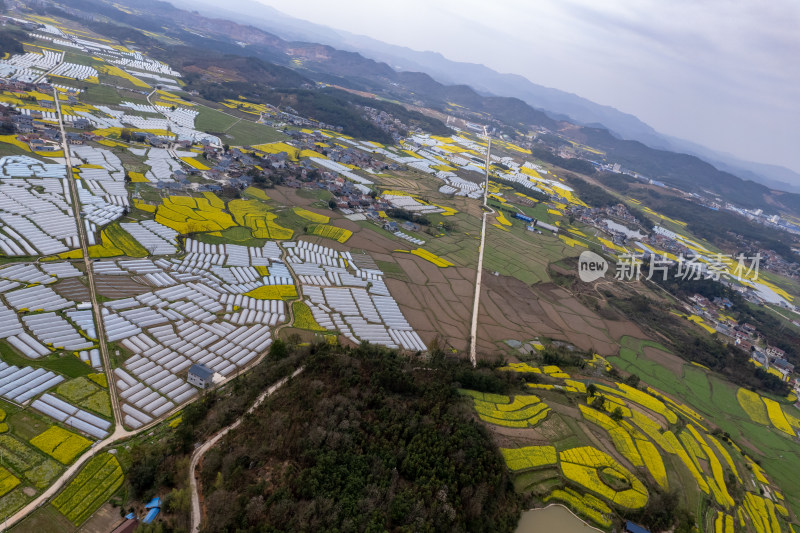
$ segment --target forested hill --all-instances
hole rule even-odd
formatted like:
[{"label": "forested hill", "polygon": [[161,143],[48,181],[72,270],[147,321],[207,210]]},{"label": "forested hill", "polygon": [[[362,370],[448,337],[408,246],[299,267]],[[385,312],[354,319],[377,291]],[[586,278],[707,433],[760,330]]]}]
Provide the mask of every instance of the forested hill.
[{"label": "forested hill", "polygon": [[[483,428],[473,421],[442,370],[425,368],[414,371],[409,360],[367,346],[352,353],[322,352],[311,358],[303,374],[239,427],[223,446],[214,449],[206,458],[201,475],[208,509],[209,530],[253,530],[253,525],[268,523],[284,531],[352,530],[357,531],[512,531],[518,518],[518,502],[500,456]],[[254,510],[253,501],[265,502]]]},{"label": "forested hill", "polygon": [[[498,377],[490,371],[473,370],[465,360],[429,364],[367,343],[353,350],[325,345],[287,351],[279,340],[267,360],[230,395],[213,395],[185,412],[179,432],[135,448],[130,478],[132,495],[149,494],[180,479],[193,444],[217,429],[215,423],[231,423],[236,416],[227,404],[248,405],[233,396],[263,389],[276,374],[269,369],[294,366],[301,355],[304,369],[206,454],[200,473],[205,510],[204,531],[514,531],[522,508],[497,447],[456,389],[459,384],[475,387],[488,379],[500,391],[516,376]],[[177,504],[163,516],[170,528],[185,525],[187,509]]]},{"label": "forested hill", "polygon": [[593,147],[606,152],[607,158],[647,176],[664,182],[690,192],[704,190],[712,192],[741,207],[750,208],[761,208],[772,212],[776,203],[795,213],[800,213],[800,194],[776,192],[761,184],[740,178],[729,173],[721,171],[695,156],[650,148],[638,141],[620,140],[604,129],[594,128],[580,128],[581,141]]}]

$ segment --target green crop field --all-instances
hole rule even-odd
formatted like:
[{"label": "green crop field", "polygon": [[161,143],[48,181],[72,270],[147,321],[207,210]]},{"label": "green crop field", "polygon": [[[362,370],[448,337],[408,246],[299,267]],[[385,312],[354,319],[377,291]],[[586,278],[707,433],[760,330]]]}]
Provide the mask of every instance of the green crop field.
[{"label": "green crop field", "polygon": [[33,360],[26,358],[18,353],[9,345],[3,341],[0,344],[0,359],[9,364],[17,366],[31,366],[35,368],[42,368],[63,374],[69,377],[74,377],[85,376],[92,372],[92,368],[88,365],[82,362],[76,357],[70,354],[65,354],[55,353],[39,359]]},{"label": "green crop field", "polygon": [[115,456],[106,453],[93,457],[67,487],[53,500],[52,505],[71,521],[74,525],[80,525],[92,514],[121,486],[123,479],[122,469]]},{"label": "green crop field", "polygon": [[646,358],[639,350],[647,344],[627,336],[621,342],[628,350],[622,350],[619,357],[611,357],[607,359],[627,372],[636,373],[647,384],[665,392],[689,405],[714,422],[721,430],[730,434],[734,441],[749,443],[748,452],[754,459],[758,459],[768,474],[775,479],[793,509],[800,509],[800,479],[792,473],[800,470],[800,451],[790,438],[775,429],[754,423],[742,409],[736,397],[736,386],[702,369],[688,364],[683,365],[680,376],[666,366]]}]

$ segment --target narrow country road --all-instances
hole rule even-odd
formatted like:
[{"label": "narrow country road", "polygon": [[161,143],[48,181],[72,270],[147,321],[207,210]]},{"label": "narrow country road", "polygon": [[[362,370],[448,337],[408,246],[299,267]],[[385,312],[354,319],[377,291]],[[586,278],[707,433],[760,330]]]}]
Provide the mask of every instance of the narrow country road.
[{"label": "narrow country road", "polygon": [[486,227],[487,217],[496,212],[488,206],[489,170],[491,147],[491,138],[487,133],[488,144],[486,158],[484,191],[482,209],[483,207],[481,234],[479,249],[479,253],[476,277],[475,290],[473,305],[469,346],[470,346],[470,360],[473,367],[477,365],[477,331],[481,289],[483,264],[485,245]]},{"label": "narrow country road", "polygon": [[196,470],[198,465],[206,453],[224,437],[228,433],[239,426],[244,416],[253,412],[256,408],[262,404],[264,400],[286,384],[290,379],[295,377],[303,371],[303,367],[300,367],[289,376],[282,379],[271,386],[259,396],[248,410],[244,414],[231,424],[218,432],[210,438],[195,450],[192,455],[189,474],[191,497],[191,533],[198,533],[200,529],[200,524],[202,520],[202,512],[200,504],[199,491],[199,484],[197,478]]},{"label": "narrow country road", "polygon": [[98,301],[92,264],[88,249],[87,229],[81,217],[81,205],[77,185],[73,175],[73,170],[69,145],[65,132],[58,91],[53,89],[57,113],[62,140],[62,147],[66,161],[67,173],[66,179],[69,184],[73,211],[81,244],[81,248],[87,277],[95,323],[98,345],[102,358],[104,370],[107,376],[108,387],[113,410],[115,426],[122,428],[122,415],[116,391],[116,384],[114,380],[109,357],[101,309]]}]

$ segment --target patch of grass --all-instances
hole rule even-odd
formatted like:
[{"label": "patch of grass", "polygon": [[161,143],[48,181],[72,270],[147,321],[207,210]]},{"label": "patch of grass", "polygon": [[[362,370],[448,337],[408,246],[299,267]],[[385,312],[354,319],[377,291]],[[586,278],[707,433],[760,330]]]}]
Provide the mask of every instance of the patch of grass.
[{"label": "patch of grass", "polygon": [[12,433],[28,441],[45,430],[53,424],[50,421],[45,419],[35,411],[27,409],[10,414],[6,421],[9,425]]},{"label": "patch of grass", "polygon": [[407,279],[407,276],[405,272],[399,264],[394,262],[380,261],[376,261],[378,268],[388,276],[399,279]]},{"label": "patch of grass", "polygon": [[[51,505],[42,505],[20,522],[13,526],[10,531],[18,533],[27,533],[33,531],[41,532],[56,531],[63,533],[70,533],[76,530],[75,526],[71,523]],[[2,500],[0,500],[0,507],[2,507]]]},{"label": "patch of grass", "polygon": [[0,145],[0,157],[5,156],[21,155],[32,156],[36,155],[26,151],[19,147],[9,143],[3,142]]},{"label": "patch of grass", "polygon": [[101,388],[101,386],[84,377],[79,377],[61,384],[56,388],[56,393],[64,398],[71,403],[85,409],[89,410],[106,417],[112,416],[110,401],[107,391]]},{"label": "patch of grass", "polygon": [[303,189],[299,189],[296,191],[296,195],[302,198],[309,199],[314,199],[318,201],[327,206],[327,203],[333,196],[331,192],[327,190],[317,189],[311,190]]},{"label": "patch of grass", "polygon": [[228,144],[240,146],[266,143],[280,141],[287,139],[287,136],[271,127],[246,120],[241,120],[225,132],[225,137],[223,137],[223,142],[227,142]]},{"label": "patch of grass", "polygon": [[37,489],[42,490],[48,487],[53,480],[61,473],[62,467],[55,461],[49,458],[25,472],[25,478],[31,482]]},{"label": "patch of grass", "polygon": [[543,482],[555,481],[557,483],[561,483],[561,477],[559,469],[555,467],[548,467],[544,468],[523,472],[515,476],[514,481],[515,489],[521,493],[529,492],[536,488],[536,486]]},{"label": "patch of grass", "polygon": [[29,359],[19,354],[9,345],[5,342],[0,342],[0,359],[11,365],[20,366],[30,366],[36,368],[42,368],[66,375],[67,376],[73,378],[87,375],[92,372],[92,368],[78,359],[78,358],[68,354],[62,355],[58,352],[36,360]]},{"label": "patch of grass", "polygon": [[[0,499],[0,515],[4,516],[9,516],[19,509],[31,499],[27,497],[19,486],[18,488],[12,491],[1,498]],[[47,529],[43,529],[42,531],[47,531]],[[31,532],[35,530],[27,530]]]},{"label": "patch of grass", "polygon": [[117,105],[122,102],[122,99],[114,88],[105,85],[91,84],[87,84],[88,89],[81,94],[81,100],[87,102],[100,105]]},{"label": "patch of grass", "polygon": [[204,131],[220,133],[233,125],[237,120],[237,118],[205,106],[198,105],[193,109],[199,112],[196,118],[195,123],[196,129]]}]

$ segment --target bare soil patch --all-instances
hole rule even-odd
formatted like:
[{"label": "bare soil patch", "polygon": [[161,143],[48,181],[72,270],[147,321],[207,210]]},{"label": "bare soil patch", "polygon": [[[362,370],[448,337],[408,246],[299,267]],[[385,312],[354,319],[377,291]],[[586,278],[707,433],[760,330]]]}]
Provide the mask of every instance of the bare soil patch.
[{"label": "bare soil patch", "polygon": [[114,299],[131,297],[152,291],[152,287],[141,284],[126,276],[95,276],[95,286],[98,293],[104,297]]},{"label": "bare soil patch", "polygon": [[51,286],[55,292],[65,298],[73,301],[84,302],[90,301],[91,297],[89,289],[81,280],[83,278],[68,278],[59,281]]}]

